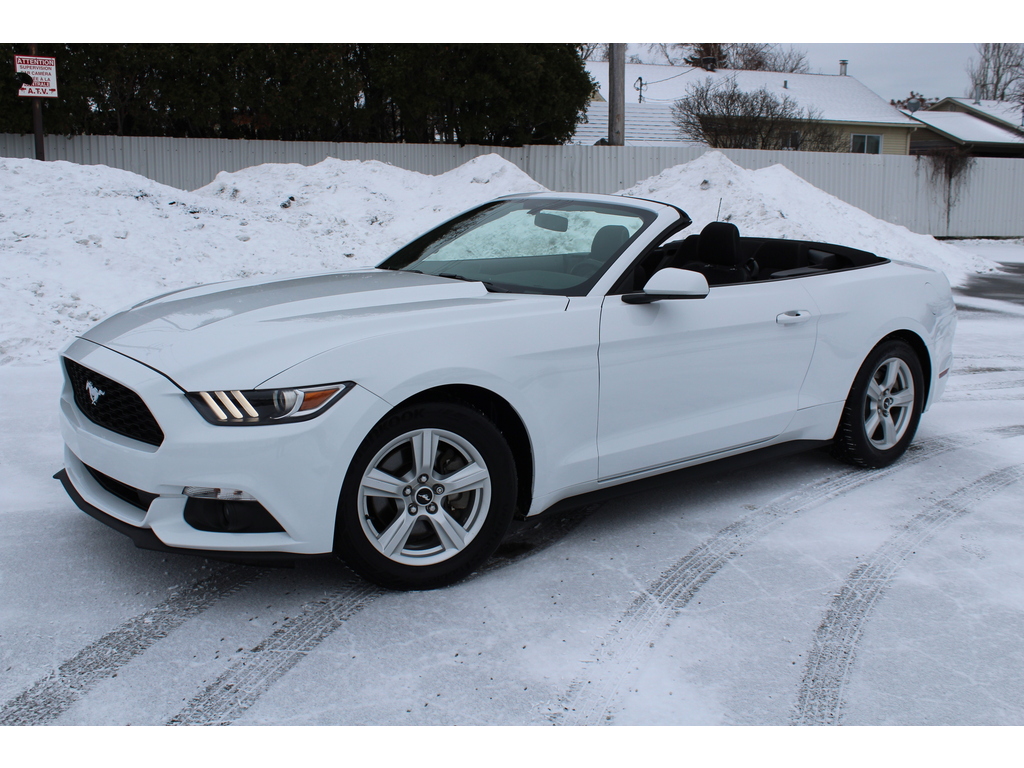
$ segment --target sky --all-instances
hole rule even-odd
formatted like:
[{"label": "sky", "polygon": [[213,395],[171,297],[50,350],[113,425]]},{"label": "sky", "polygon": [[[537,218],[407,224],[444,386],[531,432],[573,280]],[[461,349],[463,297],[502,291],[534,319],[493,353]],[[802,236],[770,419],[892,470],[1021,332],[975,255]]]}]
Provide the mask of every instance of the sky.
[{"label": "sky", "polygon": [[906,98],[912,90],[929,98],[958,97],[967,95],[969,81],[966,70],[972,57],[977,61],[977,54],[973,43],[822,43],[806,44],[798,43],[793,46],[806,52],[812,73],[838,74],[840,59],[849,60],[848,73],[886,100]]}]

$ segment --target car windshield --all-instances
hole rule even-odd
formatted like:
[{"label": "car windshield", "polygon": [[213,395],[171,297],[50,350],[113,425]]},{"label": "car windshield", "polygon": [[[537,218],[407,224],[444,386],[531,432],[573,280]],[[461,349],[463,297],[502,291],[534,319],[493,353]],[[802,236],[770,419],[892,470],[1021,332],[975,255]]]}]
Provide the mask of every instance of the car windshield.
[{"label": "car windshield", "polygon": [[378,266],[383,269],[411,271],[457,279],[483,282],[489,290],[564,295],[584,295],[630,242],[657,217],[649,210],[611,204],[549,199],[528,199],[491,202],[466,213],[440,226],[401,249]]}]

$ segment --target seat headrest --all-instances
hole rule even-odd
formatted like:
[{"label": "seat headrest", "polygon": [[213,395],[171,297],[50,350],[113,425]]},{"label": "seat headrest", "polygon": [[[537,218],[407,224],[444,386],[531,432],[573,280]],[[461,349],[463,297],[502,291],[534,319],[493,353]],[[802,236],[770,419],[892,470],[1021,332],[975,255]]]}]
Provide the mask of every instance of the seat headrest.
[{"label": "seat headrest", "polygon": [[593,239],[591,250],[591,257],[604,260],[613,255],[630,237],[628,229],[621,225],[607,225],[598,230]]},{"label": "seat headrest", "polygon": [[738,229],[734,224],[726,222],[712,222],[705,226],[701,232],[698,247],[698,260],[704,263],[732,267],[739,266],[740,253],[739,246],[739,234]]}]

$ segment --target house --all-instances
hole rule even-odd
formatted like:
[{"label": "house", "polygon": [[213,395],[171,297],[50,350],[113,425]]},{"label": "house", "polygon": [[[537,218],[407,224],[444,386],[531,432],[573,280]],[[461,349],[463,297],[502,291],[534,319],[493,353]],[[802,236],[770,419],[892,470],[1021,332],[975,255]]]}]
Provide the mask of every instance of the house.
[{"label": "house", "polygon": [[[877,154],[909,154],[911,134],[920,124],[884,100],[854,78],[844,74],[828,75],[736,70],[709,71],[701,68],[645,64],[625,64],[625,144],[631,145],[686,146],[695,144],[681,135],[673,120],[671,106],[685,95],[689,87],[698,85],[710,78],[725,85],[731,78],[740,90],[748,92],[766,88],[778,98],[788,97],[804,110],[813,110],[822,120],[840,131],[850,152]],[[587,70],[598,84],[597,91],[588,108],[587,121],[579,124],[572,143],[593,144],[607,136],[607,106],[609,75],[607,62],[587,62]]]},{"label": "house", "polygon": [[1024,111],[1019,105],[991,100],[975,100],[951,97],[943,99],[928,110],[920,110],[913,113],[912,117],[922,123],[923,127],[913,134],[910,150],[912,154],[923,154],[955,148],[964,150],[975,156],[988,157],[1024,157]]}]

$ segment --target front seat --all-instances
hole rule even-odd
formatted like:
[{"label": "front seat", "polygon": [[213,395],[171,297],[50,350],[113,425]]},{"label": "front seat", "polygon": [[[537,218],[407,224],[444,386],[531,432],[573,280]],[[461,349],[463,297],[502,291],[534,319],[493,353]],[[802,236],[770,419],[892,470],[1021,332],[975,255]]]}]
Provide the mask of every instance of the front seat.
[{"label": "front seat", "polygon": [[699,237],[697,252],[697,260],[682,267],[704,274],[710,285],[732,284],[752,280],[757,276],[757,264],[751,259],[743,259],[739,243],[739,230],[734,224],[726,222],[712,222],[705,226]]},{"label": "front seat", "polygon": [[624,243],[629,239],[629,230],[623,225],[608,225],[601,228],[595,235],[592,244],[590,258],[599,260],[604,263],[619,250]]},{"label": "front seat", "polygon": [[589,256],[583,259],[571,268],[571,273],[578,276],[588,277],[605,265],[630,237],[628,229],[621,225],[606,225],[597,231],[593,239]]}]

